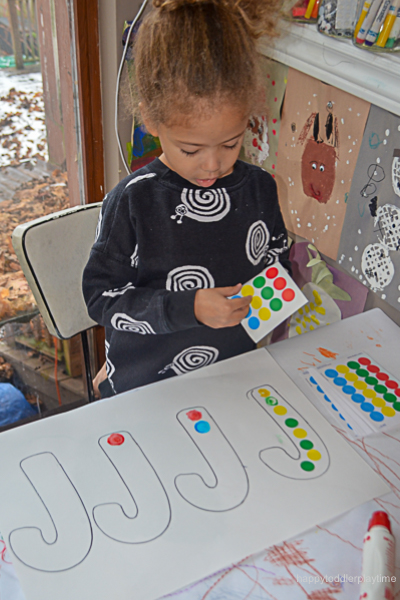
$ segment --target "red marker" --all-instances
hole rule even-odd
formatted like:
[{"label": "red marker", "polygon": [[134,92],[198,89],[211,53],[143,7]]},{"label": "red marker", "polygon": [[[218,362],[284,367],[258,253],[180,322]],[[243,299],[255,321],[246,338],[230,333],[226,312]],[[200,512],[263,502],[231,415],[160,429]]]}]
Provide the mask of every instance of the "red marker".
[{"label": "red marker", "polygon": [[391,531],[391,526],[388,514],[383,511],[375,511],[370,520],[367,533],[364,538],[362,570],[362,580],[359,598],[365,600],[394,600],[394,587],[396,579],[395,574],[395,541]]}]

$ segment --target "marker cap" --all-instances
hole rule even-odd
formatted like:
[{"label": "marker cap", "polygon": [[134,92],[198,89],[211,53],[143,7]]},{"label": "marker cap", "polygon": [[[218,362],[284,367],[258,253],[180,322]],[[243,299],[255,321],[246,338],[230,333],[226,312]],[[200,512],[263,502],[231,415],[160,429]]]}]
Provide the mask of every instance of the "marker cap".
[{"label": "marker cap", "polygon": [[369,522],[368,531],[370,531],[372,527],[377,526],[382,526],[388,529],[391,534],[391,526],[388,514],[384,511],[377,511],[373,513]]}]

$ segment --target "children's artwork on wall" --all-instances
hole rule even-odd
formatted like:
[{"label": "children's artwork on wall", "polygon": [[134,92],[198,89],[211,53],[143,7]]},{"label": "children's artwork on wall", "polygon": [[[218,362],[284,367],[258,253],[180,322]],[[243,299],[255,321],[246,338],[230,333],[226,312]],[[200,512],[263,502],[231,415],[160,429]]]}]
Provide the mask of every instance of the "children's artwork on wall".
[{"label": "children's artwork on wall", "polygon": [[251,116],[244,138],[242,153],[241,157],[253,164],[261,166],[273,175],[276,171],[281,114],[281,108],[286,87],[287,79],[288,67],[273,60],[263,59],[263,75],[266,86],[268,114],[261,116]]},{"label": "children's artwork on wall", "polygon": [[366,128],[349,196],[347,212],[339,247],[338,261],[354,276],[396,308],[400,308],[399,272],[400,266],[400,117],[372,105]]},{"label": "children's artwork on wall", "polygon": [[290,319],[275,329],[272,339],[273,342],[303,334],[321,327],[360,313],[364,310],[368,289],[361,283],[349,275],[327,264],[313,245],[306,242],[292,243],[289,256],[292,266],[294,280],[308,300],[307,304],[295,312]]},{"label": "children's artwork on wall", "polygon": [[280,541],[288,538],[388,491],[386,484],[330,426],[263,348],[186,375],[161,382],[3,433],[0,438],[2,492],[0,499],[0,527],[28,600],[88,600],[107,600],[116,597],[154,600]]},{"label": "children's artwork on wall", "polygon": [[283,110],[278,151],[277,180],[281,207],[287,228],[292,232],[309,240],[326,256],[336,259],[341,231],[345,215],[352,178],[370,106],[367,102],[290,68]]}]

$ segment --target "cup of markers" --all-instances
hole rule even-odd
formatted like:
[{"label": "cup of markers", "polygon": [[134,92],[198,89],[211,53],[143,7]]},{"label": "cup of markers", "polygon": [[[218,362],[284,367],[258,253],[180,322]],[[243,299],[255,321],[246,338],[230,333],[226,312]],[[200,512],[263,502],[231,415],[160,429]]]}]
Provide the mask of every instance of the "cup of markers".
[{"label": "cup of markers", "polygon": [[296,0],[292,2],[285,2],[284,7],[284,15],[291,20],[299,22],[310,23],[315,23],[317,22],[320,0]]},{"label": "cup of markers", "polygon": [[353,36],[353,42],[358,46],[370,50],[380,52],[394,52],[400,50],[400,0],[365,0],[362,7]]}]

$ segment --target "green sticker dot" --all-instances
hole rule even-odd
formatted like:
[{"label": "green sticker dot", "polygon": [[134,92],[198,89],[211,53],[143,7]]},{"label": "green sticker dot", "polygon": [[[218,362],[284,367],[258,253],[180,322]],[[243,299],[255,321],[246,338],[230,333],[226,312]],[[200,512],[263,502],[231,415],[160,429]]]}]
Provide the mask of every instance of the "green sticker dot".
[{"label": "green sticker dot", "polygon": [[279,311],[281,309],[283,305],[282,301],[278,298],[273,298],[275,299],[271,300],[270,305],[271,310],[275,311]]},{"label": "green sticker dot", "polygon": [[374,390],[378,393],[383,394],[387,392],[387,388],[384,385],[378,384],[376,386],[375,384]]},{"label": "green sticker dot", "polygon": [[400,402],[398,401],[396,402],[394,402],[393,407],[396,411],[400,412]]},{"label": "green sticker dot", "polygon": [[390,402],[391,403],[396,402],[397,399],[395,395],[390,393],[385,393],[383,397],[386,402]]},{"label": "green sticker dot", "polygon": [[264,286],[266,281],[264,277],[260,276],[258,277],[257,277],[253,280],[253,284],[256,288],[260,288]]},{"label": "green sticker dot", "polygon": [[272,298],[274,294],[274,292],[272,288],[268,286],[262,290],[261,295],[264,299],[268,300]]},{"label": "green sticker dot", "polygon": [[275,398],[271,396],[267,398],[266,397],[265,401],[267,405],[274,406],[278,404],[278,400]]},{"label": "green sticker dot", "polygon": [[297,419],[289,418],[285,420],[286,427],[287,426],[291,428],[297,427],[298,423]]},{"label": "green sticker dot", "polygon": [[379,381],[375,378],[370,376],[368,377],[366,377],[365,380],[366,383],[372,386],[375,386],[378,382]]},{"label": "green sticker dot", "polygon": [[359,368],[359,363],[355,361],[349,361],[347,364],[347,366],[351,369],[355,370]]},{"label": "green sticker dot", "polygon": [[313,448],[314,444],[309,440],[302,440],[300,443],[301,448],[306,449],[304,450],[309,450]]},{"label": "green sticker dot", "polygon": [[358,369],[356,372],[359,377],[367,377],[369,374],[369,372],[365,369]]},{"label": "green sticker dot", "polygon": [[300,465],[303,470],[306,471],[312,471],[315,469],[315,465],[312,463],[308,461],[303,461]]}]

